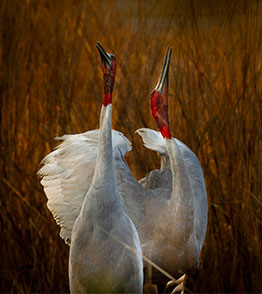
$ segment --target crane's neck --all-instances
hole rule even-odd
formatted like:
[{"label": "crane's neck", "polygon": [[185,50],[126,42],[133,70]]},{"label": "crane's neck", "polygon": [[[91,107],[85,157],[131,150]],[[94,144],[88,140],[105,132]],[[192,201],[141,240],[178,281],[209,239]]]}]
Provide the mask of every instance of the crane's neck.
[{"label": "crane's neck", "polygon": [[166,170],[170,169],[170,160],[169,156],[165,154],[161,154],[161,159],[160,170]]},{"label": "crane's neck", "polygon": [[103,104],[101,109],[98,151],[93,179],[88,192],[85,196],[81,211],[81,215],[85,220],[90,221],[91,219],[95,219],[96,224],[103,228],[105,228],[110,223],[111,219],[109,218],[105,218],[105,215],[113,212],[122,211],[125,209],[124,203],[118,190],[116,183],[113,166],[112,143],[112,130],[111,126],[112,114],[112,104],[110,103],[106,105]]},{"label": "crane's neck", "polygon": [[100,122],[99,140],[98,145],[98,153],[96,163],[95,173],[94,175],[93,182],[96,184],[100,183],[107,184],[111,183],[114,179],[113,167],[112,152],[112,129],[111,125],[112,117],[112,104],[108,101],[109,97],[105,95],[104,101],[101,109]]},{"label": "crane's neck", "polygon": [[183,240],[190,237],[192,233],[194,226],[194,214],[195,196],[192,184],[186,164],[182,153],[175,139],[176,138],[166,138],[165,141],[170,159],[170,163],[172,174],[172,193],[170,201],[170,207],[172,210],[172,216],[176,218],[174,223],[179,224],[179,232],[176,232],[176,234],[181,234],[181,240]]}]

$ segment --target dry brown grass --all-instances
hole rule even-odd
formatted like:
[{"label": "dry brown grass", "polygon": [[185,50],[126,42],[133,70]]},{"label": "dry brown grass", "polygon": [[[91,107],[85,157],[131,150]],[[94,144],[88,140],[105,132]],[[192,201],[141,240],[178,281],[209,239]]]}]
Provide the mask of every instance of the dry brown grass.
[{"label": "dry brown grass", "polygon": [[1,202],[1,292],[68,292],[67,262],[69,249],[58,236],[59,230],[46,207],[46,199],[36,175],[40,161],[55,145],[54,137],[66,133],[76,133],[97,127],[103,88],[99,56],[95,46],[98,39],[106,49],[116,54],[118,62],[117,80],[115,84],[113,126],[132,140],[134,149],[127,157],[135,177],[140,178],[149,170],[159,166],[157,156],[144,149],[134,132],[139,127],[155,127],[149,110],[148,97],[156,82],[167,45],[171,45],[173,49],[170,78],[170,117],[173,134],[187,144],[198,155],[205,174],[209,203],[209,221],[206,241],[202,252],[198,287],[200,292],[261,292],[262,260],[261,242],[262,182],[262,103],[261,92],[262,46],[261,1],[138,1],[91,1],[5,0],[0,3],[1,17],[1,110],[0,114],[1,132],[0,166],[2,174],[0,182]]}]

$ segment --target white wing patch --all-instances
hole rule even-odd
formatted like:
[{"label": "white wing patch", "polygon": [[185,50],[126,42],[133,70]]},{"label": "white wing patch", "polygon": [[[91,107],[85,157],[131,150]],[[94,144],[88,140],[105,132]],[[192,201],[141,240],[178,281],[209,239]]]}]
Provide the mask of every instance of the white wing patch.
[{"label": "white wing patch", "polygon": [[[47,205],[57,223],[61,228],[60,235],[68,245],[70,245],[72,229],[75,221],[79,214],[81,209],[84,197],[88,191],[91,184],[95,168],[96,160],[98,149],[99,130],[93,130],[81,134],[65,135],[55,139],[63,141],[55,149],[42,160],[43,167],[38,171],[38,175],[42,178],[41,183],[44,188],[45,193],[48,199]],[[113,152],[120,157],[123,156],[132,149],[131,142],[120,132],[112,130]]]}]

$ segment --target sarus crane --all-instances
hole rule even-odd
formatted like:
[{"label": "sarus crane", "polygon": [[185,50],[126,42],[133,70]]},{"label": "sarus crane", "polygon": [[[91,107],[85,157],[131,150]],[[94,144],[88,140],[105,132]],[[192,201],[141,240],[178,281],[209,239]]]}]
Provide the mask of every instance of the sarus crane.
[{"label": "sarus crane", "polygon": [[[54,175],[45,176],[43,181],[49,182],[45,191],[49,199],[49,207],[59,222],[65,226],[69,225],[72,230],[69,258],[69,281],[71,293],[142,293],[143,285],[143,267],[141,247],[137,231],[126,210],[125,205],[116,183],[113,168],[112,131],[111,125],[112,115],[112,95],[116,70],[116,60],[114,54],[108,54],[98,42],[96,47],[100,52],[104,77],[104,97],[101,111],[99,137],[98,135],[97,155],[94,174],[89,188],[82,200],[80,212],[73,225],[65,214],[73,210],[76,203],[72,202],[72,207],[66,207],[67,191],[70,195],[70,188],[63,190],[62,194],[55,186],[54,191],[50,183],[59,179]],[[128,142],[124,140],[118,144],[118,153],[121,149],[128,147]],[[52,166],[45,165],[46,170]],[[58,208],[62,203],[62,211]],[[55,161],[55,157],[49,162]],[[47,174],[42,170],[41,174]]]},{"label": "sarus crane", "polygon": [[[160,132],[144,128],[137,130],[147,148],[159,153],[161,157],[161,169],[151,171],[146,177],[139,181],[134,178],[124,157],[131,149],[131,142],[119,131],[112,130],[113,150],[113,162],[115,179],[119,190],[124,200],[128,214],[133,221],[139,234],[143,254],[167,272],[176,277],[183,276],[178,280],[181,284],[177,287],[183,291],[184,274],[192,274],[198,267],[200,252],[206,235],[207,219],[207,201],[205,184],[202,169],[198,158],[185,144],[171,136],[168,117],[168,76],[171,53],[171,48],[168,47],[166,54],[162,71],[156,87],[151,94],[150,101],[152,113]],[[71,135],[65,135],[59,139],[64,141],[43,160],[44,165],[38,173],[43,177],[41,182],[48,198],[48,206],[61,228],[60,234],[67,244],[70,244],[73,225],[80,212],[85,194],[89,189],[95,171],[98,149],[98,138],[99,130],[93,130],[81,134]],[[158,271],[153,270],[152,282],[158,285],[161,292],[167,281]],[[54,190],[62,196],[57,203],[51,196]],[[148,263],[144,262],[145,273],[147,274]]]},{"label": "sarus crane", "polygon": [[[146,206],[147,208],[145,218],[150,225],[151,233],[142,242],[142,246],[143,253],[168,272],[176,277],[184,273],[189,274],[190,278],[193,278],[198,269],[200,253],[205,239],[207,224],[207,200],[205,183],[202,169],[199,161],[196,155],[183,143],[177,139],[171,136],[168,114],[168,81],[169,67],[172,49],[168,46],[163,67],[157,85],[150,95],[150,101],[151,111],[160,132],[143,128],[136,131],[142,138],[145,147],[159,153],[161,157],[161,166],[159,170],[152,171],[143,179],[140,182],[146,190],[155,191],[161,190],[155,200],[150,199]],[[183,275],[179,280],[181,284],[176,288],[183,291],[184,283],[188,278]],[[158,282],[158,271],[153,272],[153,281]],[[169,286],[177,284],[170,281]]]}]

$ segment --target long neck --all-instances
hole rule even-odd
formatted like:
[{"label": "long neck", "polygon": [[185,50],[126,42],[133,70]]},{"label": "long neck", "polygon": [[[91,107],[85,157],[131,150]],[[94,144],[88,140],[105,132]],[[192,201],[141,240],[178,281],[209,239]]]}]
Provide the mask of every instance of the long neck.
[{"label": "long neck", "polygon": [[113,171],[112,148],[112,130],[111,126],[112,116],[112,104],[107,104],[106,106],[102,105],[100,119],[100,130],[99,134],[98,153],[96,162],[96,166],[93,181],[95,184],[102,183],[111,183],[114,179]]},{"label": "long neck", "polygon": [[194,229],[194,216],[195,196],[188,170],[187,169],[183,155],[179,147],[174,138],[170,139],[165,139],[166,144],[167,148],[170,158],[170,163],[172,174],[172,194],[170,202],[170,206],[172,217],[176,218],[174,223],[179,224],[178,232],[175,233],[181,235],[180,239],[183,245],[183,241],[191,236]]},{"label": "long neck", "polygon": [[161,155],[161,161],[160,170],[165,170],[170,169],[170,160],[169,156],[165,154],[166,155]]}]

